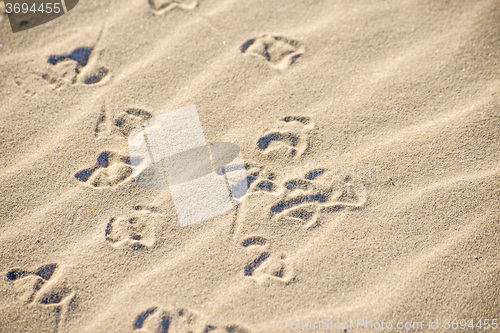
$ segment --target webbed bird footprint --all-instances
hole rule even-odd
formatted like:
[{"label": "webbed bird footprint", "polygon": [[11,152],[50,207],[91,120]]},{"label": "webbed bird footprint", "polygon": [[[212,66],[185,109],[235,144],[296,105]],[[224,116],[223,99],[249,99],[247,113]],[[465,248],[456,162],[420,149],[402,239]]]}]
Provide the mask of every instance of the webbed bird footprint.
[{"label": "webbed bird footprint", "polygon": [[187,10],[194,9],[198,4],[198,0],[147,0],[152,10],[156,15],[160,15],[172,10],[175,8],[178,8]]},{"label": "webbed bird footprint", "polygon": [[249,193],[241,203],[235,218],[235,234],[239,237],[257,233],[265,235],[273,234],[276,228],[288,228],[298,224],[306,229],[315,227],[320,224],[321,216],[344,209],[361,209],[368,201],[368,191],[363,180],[353,175],[334,174],[324,169],[315,169],[307,172],[304,176],[283,181],[262,179],[259,175],[265,172],[260,171],[250,175],[254,177]]},{"label": "webbed bird footprint", "polygon": [[280,36],[263,35],[257,38],[253,38],[246,41],[240,48],[241,52],[261,57],[265,59],[273,67],[281,69],[284,69],[295,63],[295,62],[304,52],[305,48],[301,43],[295,40]]},{"label": "webbed bird footprint", "polygon": [[7,19],[7,14],[5,6],[3,2],[1,3],[0,4],[0,22],[1,22],[5,19]]},{"label": "webbed bird footprint", "polygon": [[111,152],[106,151],[99,154],[95,166],[90,168],[81,170],[74,175],[76,179],[84,183],[93,188],[114,187],[124,183],[132,178],[133,169],[130,162],[130,158]]},{"label": "webbed bird footprint", "polygon": [[275,174],[271,172],[267,172],[264,167],[255,165],[245,164],[245,168],[247,175],[245,182],[248,188],[247,193],[258,192],[263,191],[268,192],[272,192],[276,191],[277,187],[275,182],[276,178]]},{"label": "webbed bird footprint", "polygon": [[156,239],[155,232],[155,228],[158,223],[157,219],[160,215],[156,213],[156,209],[147,207],[135,206],[133,212],[126,216],[112,217],[108,222],[105,232],[105,238],[113,247],[118,248],[130,247],[133,249],[140,249],[150,247],[153,245]]},{"label": "webbed bird footprint", "polygon": [[54,72],[58,73],[60,78],[72,84],[79,83],[88,84],[86,85],[98,83],[103,80],[108,74],[109,70],[103,67],[98,67],[94,65],[88,65],[89,59],[93,54],[94,49],[90,47],[80,47],[67,54],[56,55],[52,55],[48,58],[47,62],[51,65]]},{"label": "webbed bird footprint", "polygon": [[308,148],[311,132],[315,126],[314,122],[310,117],[302,116],[287,116],[275,122],[277,123],[273,126],[264,130],[257,140],[257,145],[263,156],[275,159],[280,157],[297,159],[301,157]]}]

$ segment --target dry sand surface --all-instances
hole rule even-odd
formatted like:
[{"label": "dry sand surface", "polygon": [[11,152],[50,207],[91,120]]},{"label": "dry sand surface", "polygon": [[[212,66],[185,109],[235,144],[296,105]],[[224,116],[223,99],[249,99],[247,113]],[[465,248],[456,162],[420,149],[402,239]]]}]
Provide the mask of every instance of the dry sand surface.
[{"label": "dry sand surface", "polygon": [[[13,34],[2,2],[0,6],[0,332],[295,332],[313,322],[334,323],[360,320],[391,323],[394,331],[446,332],[445,319],[500,320],[500,2],[496,0],[390,0],[384,1],[260,0],[81,0],[75,8],[56,20]],[[134,179],[127,142],[132,130],[152,118],[189,105],[196,105],[206,142],[229,142],[240,146],[251,187],[235,208],[199,223],[181,228],[170,189],[141,188]],[[397,323],[423,322],[423,328],[396,330]],[[363,324],[345,332],[377,331]],[[438,320],[438,330],[428,329],[428,320]],[[470,332],[485,331],[475,326]]]}]

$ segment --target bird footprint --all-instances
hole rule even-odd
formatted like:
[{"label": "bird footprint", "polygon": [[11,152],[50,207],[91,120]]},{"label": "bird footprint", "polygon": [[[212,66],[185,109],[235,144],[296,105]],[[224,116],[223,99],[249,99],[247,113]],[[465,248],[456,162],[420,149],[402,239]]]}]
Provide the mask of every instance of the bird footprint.
[{"label": "bird footprint", "polygon": [[241,52],[264,58],[271,66],[280,69],[284,69],[295,63],[295,62],[304,52],[304,46],[298,41],[281,36],[276,36],[264,35],[257,38],[253,38],[246,41],[240,48]]},{"label": "bird footprint", "polygon": [[310,117],[302,116],[287,116],[279,120],[271,127],[264,130],[257,140],[257,145],[259,149],[265,157],[276,159],[282,157],[296,159],[300,158],[308,148],[309,140],[312,130],[315,126],[315,124]]},{"label": "bird footprint", "polygon": [[105,238],[113,247],[118,248],[130,247],[133,249],[140,249],[150,247],[153,245],[156,239],[155,232],[155,227],[157,223],[156,219],[159,215],[156,208],[152,207],[136,206],[129,215],[110,218],[105,231]]},{"label": "bird footprint", "polygon": [[242,247],[252,254],[253,258],[244,268],[244,276],[254,279],[257,283],[262,283],[268,280],[280,282],[286,284],[290,283],[293,279],[293,267],[289,260],[285,254],[277,254],[271,253],[269,240],[261,236],[255,235],[244,239],[241,243]]},{"label": "bird footprint", "polygon": [[84,183],[93,188],[115,187],[124,183],[132,178],[133,169],[130,162],[130,158],[109,151],[105,151],[100,153],[94,166],[90,168],[84,169],[78,172],[74,175],[76,179]]}]

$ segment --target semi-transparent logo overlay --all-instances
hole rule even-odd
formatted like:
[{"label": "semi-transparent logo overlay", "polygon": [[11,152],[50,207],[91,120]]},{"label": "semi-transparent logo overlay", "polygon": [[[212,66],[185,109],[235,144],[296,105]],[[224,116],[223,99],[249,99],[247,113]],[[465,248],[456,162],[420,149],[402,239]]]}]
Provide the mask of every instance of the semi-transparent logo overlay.
[{"label": "semi-transparent logo overlay", "polygon": [[247,177],[242,156],[239,148],[236,144],[227,142],[207,143],[202,128],[195,105],[191,105],[161,115],[145,122],[139,127],[135,128],[130,135],[128,141],[131,163],[134,167],[134,179],[138,185],[148,189],[170,189],[181,226],[188,226],[208,219],[221,214],[233,208],[248,189]]}]

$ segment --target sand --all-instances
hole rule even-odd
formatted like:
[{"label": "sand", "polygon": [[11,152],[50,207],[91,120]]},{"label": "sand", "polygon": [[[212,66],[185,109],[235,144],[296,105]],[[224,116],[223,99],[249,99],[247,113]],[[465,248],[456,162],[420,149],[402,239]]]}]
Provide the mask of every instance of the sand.
[{"label": "sand", "polygon": [[[12,34],[7,16],[0,14],[0,274],[0,332],[309,332],[316,321],[316,331],[367,332],[386,330],[409,332],[444,332],[451,320],[500,320],[500,6],[497,0],[278,1],[188,0],[126,0],[98,1],[82,0],[74,9],[59,18],[29,30]],[[127,140],[133,130],[149,119],[192,104],[196,107],[207,143],[230,142],[239,145],[251,183],[247,193],[234,208],[199,223],[181,228],[171,190],[140,187],[133,176]]]}]

